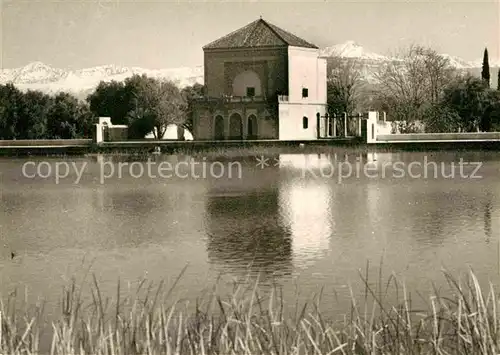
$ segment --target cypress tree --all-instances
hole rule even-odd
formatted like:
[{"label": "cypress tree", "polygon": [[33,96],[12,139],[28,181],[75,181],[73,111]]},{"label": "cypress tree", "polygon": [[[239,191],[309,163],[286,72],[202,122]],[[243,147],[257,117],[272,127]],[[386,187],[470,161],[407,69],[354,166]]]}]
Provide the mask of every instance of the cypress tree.
[{"label": "cypress tree", "polygon": [[500,68],[499,66],[497,77],[497,90],[499,90],[500,92]]},{"label": "cypress tree", "polygon": [[484,81],[489,88],[490,85],[490,73],[489,66],[488,51],[486,47],[485,49],[483,59],[482,69],[482,73],[481,73],[483,81]]}]

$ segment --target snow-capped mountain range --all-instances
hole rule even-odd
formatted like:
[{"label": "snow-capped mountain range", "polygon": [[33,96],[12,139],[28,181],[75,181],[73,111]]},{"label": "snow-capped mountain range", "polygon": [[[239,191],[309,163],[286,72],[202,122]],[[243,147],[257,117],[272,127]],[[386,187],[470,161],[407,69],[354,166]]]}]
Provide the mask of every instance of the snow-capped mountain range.
[{"label": "snow-capped mountain range", "polygon": [[[350,40],[343,43],[321,49],[320,54],[325,57],[331,57],[336,56],[344,58],[352,58],[367,62],[384,62],[398,60],[396,57],[381,55],[366,49],[354,41]],[[447,58],[449,61],[451,66],[457,69],[474,69],[482,66],[482,58],[469,62],[459,57],[442,53],[441,56]],[[500,67],[500,60],[493,60],[490,58],[489,63],[491,67]]]},{"label": "snow-capped mountain range", "polygon": [[321,56],[328,57],[336,56],[344,58],[356,58],[361,60],[382,61],[387,61],[391,58],[367,50],[358,44],[354,41],[350,40],[350,41],[321,49],[320,54]]},{"label": "snow-capped mountain range", "polygon": [[122,81],[135,74],[145,74],[150,77],[172,80],[181,87],[203,82],[203,67],[163,69],[157,70],[147,69],[135,67],[125,67],[113,65],[100,66],[76,70],[65,70],[49,66],[41,62],[33,62],[23,67],[0,70],[0,84],[11,82],[17,87],[23,90],[39,90],[47,93],[68,92],[73,94],[82,99],[83,99],[95,89],[100,81]]},{"label": "snow-capped mountain range", "polygon": [[[23,67],[11,69],[0,69],[0,84],[11,82],[22,90],[32,89],[50,93],[54,93],[62,91],[69,92],[83,99],[94,90],[100,81],[121,81],[135,74],[145,74],[152,77],[172,80],[182,87],[196,83],[203,83],[203,66],[191,68],[187,67],[179,68],[154,70],[135,67],[125,67],[113,65],[108,65],[76,70],[66,70],[51,67],[41,62],[33,62]],[[327,57],[337,56],[343,58],[357,59],[363,76],[369,81],[376,69],[385,63],[396,59],[369,51],[352,40],[347,42],[324,48],[320,52],[322,56]],[[458,57],[442,54],[445,57],[449,59],[451,65],[457,69],[475,72],[481,68],[482,59],[472,62],[468,62]],[[500,60],[494,61],[490,60],[490,67],[500,67]]]}]

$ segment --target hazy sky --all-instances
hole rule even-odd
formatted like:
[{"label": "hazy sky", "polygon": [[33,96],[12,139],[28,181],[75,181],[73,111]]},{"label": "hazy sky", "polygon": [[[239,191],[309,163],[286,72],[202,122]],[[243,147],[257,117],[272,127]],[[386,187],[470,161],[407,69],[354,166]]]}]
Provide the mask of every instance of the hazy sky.
[{"label": "hazy sky", "polygon": [[3,4],[1,16],[1,67],[8,68],[23,66],[33,61],[40,61],[55,67],[73,69],[108,64],[154,68],[164,68],[203,65],[202,46],[262,16],[266,20],[283,28],[321,47],[352,40],[368,49],[381,54],[387,54],[412,43],[428,45],[439,51],[471,60],[481,58],[485,45],[489,50],[491,59],[499,58],[500,27],[499,23],[500,9],[499,0],[451,1],[438,0],[430,1],[345,1],[264,1],[258,0],[233,2],[207,1],[203,2],[171,1],[108,0],[94,1],[85,0],[41,1],[0,0]]}]

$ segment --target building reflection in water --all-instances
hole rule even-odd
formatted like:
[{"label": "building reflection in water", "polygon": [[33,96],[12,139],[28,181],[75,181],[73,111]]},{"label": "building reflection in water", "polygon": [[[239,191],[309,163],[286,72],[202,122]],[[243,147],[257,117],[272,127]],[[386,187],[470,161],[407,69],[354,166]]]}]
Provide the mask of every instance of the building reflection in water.
[{"label": "building reflection in water", "polygon": [[325,174],[328,174],[327,169],[333,166],[335,166],[334,163],[344,159],[344,154],[280,154],[278,160],[279,158],[279,166],[293,170],[301,172],[304,177],[313,176],[311,173],[307,174],[308,172],[313,171],[318,171],[321,169],[325,169]]},{"label": "building reflection in water", "polygon": [[[305,174],[302,179],[288,179],[281,182],[279,190],[279,200],[280,214],[285,222],[291,234],[294,266],[299,268],[306,267],[326,254],[329,249],[330,237],[334,228],[334,222],[331,217],[331,201],[333,197],[332,182],[327,180],[320,180]],[[335,157],[322,154],[300,155],[290,155],[280,155],[280,162],[284,163],[286,167],[297,170],[307,169],[315,171],[322,168],[328,168],[333,162]]]},{"label": "building reflection in water", "polygon": [[291,246],[290,233],[283,225],[279,216],[278,205],[278,197],[276,189],[267,189],[259,192],[243,191],[238,194],[210,194],[206,206],[207,249],[209,262],[221,271],[225,271],[236,276],[245,276],[249,273],[253,274],[260,273],[260,277],[264,280],[272,276],[283,276],[291,273]]}]

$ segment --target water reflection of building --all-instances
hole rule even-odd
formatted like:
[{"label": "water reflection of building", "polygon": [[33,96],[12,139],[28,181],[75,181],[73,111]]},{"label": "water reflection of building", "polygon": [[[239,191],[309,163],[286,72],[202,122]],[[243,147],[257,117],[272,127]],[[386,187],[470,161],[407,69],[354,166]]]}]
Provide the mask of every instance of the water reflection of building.
[{"label": "water reflection of building", "polygon": [[92,190],[92,201],[95,218],[92,225],[93,233],[96,237],[105,236],[102,242],[110,245],[123,246],[154,244],[171,245],[175,248],[184,243],[194,247],[200,239],[204,212],[204,190],[202,183],[191,180],[177,180],[166,183],[156,182],[146,185],[140,180],[131,180],[122,184],[121,180],[97,187]]},{"label": "water reflection of building", "polygon": [[384,189],[383,185],[378,183],[375,181],[368,180],[366,184],[366,211],[368,219],[366,222],[371,224],[375,223],[379,223],[383,217],[384,209],[381,205],[384,204]]},{"label": "water reflection of building", "polygon": [[[326,169],[330,168],[338,159],[342,159],[344,156],[337,156],[337,154],[280,154],[278,159],[279,163],[279,166],[301,171],[305,172],[309,169],[313,170]],[[327,174],[326,170],[324,174]]]},{"label": "water reflection of building", "polygon": [[329,188],[327,184],[320,184],[314,181],[303,183],[284,183],[280,188],[280,195],[279,199],[280,207],[280,211],[291,233],[294,265],[300,267],[305,267],[324,255],[329,248],[329,242],[333,227],[333,223],[330,216],[329,199],[331,198]]},{"label": "water reflection of building", "polygon": [[254,274],[260,272],[263,278],[272,274],[278,276],[288,274],[291,270],[291,242],[289,233],[282,224],[279,215],[277,190],[273,189],[257,191],[246,191],[242,190],[239,194],[234,192],[230,195],[217,193],[209,194],[206,211],[207,248],[209,261],[219,269],[240,276],[249,272]]},{"label": "water reflection of building", "polygon": [[[330,238],[334,227],[331,215],[330,201],[332,197],[332,181],[315,179],[312,175],[303,175],[303,179],[288,179],[281,182],[279,190],[279,200],[280,214],[291,233],[294,265],[300,267],[307,266],[323,256],[329,248]],[[293,169],[309,169],[313,171],[321,169],[328,169],[334,163],[335,157],[323,154],[291,155],[280,155],[280,162]]]},{"label": "water reflection of building", "polygon": [[371,164],[375,164],[375,166],[383,165],[384,164],[393,163],[399,161],[400,157],[401,156],[397,153],[391,152],[370,152],[366,153],[366,159],[364,159],[364,161]]}]

